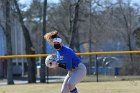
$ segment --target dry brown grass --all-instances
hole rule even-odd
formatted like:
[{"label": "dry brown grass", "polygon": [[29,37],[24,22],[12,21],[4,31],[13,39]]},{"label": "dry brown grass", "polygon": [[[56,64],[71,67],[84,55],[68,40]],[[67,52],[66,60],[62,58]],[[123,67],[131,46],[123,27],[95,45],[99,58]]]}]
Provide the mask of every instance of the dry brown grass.
[{"label": "dry brown grass", "polygon": [[[79,93],[140,93],[140,81],[116,81],[112,82],[86,82],[78,84],[77,87],[79,91]],[[60,93],[61,83],[57,83],[53,84],[32,84],[16,85],[10,85],[0,86],[0,93]]]}]

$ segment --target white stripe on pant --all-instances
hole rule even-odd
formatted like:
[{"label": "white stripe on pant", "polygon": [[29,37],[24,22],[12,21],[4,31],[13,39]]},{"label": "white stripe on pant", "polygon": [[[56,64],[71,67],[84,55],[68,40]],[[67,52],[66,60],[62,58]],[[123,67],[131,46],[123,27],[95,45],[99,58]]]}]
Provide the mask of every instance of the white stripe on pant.
[{"label": "white stripe on pant", "polygon": [[68,71],[68,73],[65,78],[61,89],[61,93],[70,93],[70,91],[74,89],[77,83],[79,83],[86,75],[87,71],[85,65],[83,63],[79,63],[78,67],[72,70],[73,71]]}]

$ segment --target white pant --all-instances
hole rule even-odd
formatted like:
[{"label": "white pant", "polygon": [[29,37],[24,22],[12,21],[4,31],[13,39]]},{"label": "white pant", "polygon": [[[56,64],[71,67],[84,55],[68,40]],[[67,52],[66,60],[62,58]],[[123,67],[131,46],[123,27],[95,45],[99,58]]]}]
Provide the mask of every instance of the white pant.
[{"label": "white pant", "polygon": [[[76,84],[80,82],[86,75],[87,71],[85,65],[83,63],[79,63],[78,67],[77,67],[71,71],[68,71],[68,73],[65,78],[61,89],[61,93],[71,93],[69,92],[73,89],[74,89]],[[70,85],[71,87],[71,89],[70,91],[69,87]]]}]

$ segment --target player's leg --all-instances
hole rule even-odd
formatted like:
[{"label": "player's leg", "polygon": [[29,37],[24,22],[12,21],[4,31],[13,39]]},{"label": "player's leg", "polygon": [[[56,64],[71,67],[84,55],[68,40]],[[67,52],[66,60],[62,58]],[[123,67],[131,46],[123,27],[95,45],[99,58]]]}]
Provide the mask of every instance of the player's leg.
[{"label": "player's leg", "polygon": [[62,93],[69,93],[69,90],[67,84],[69,77],[70,77],[69,74],[67,74],[62,85],[61,92]]},{"label": "player's leg", "polygon": [[80,63],[73,73],[72,74],[68,81],[67,80],[68,87],[71,92],[72,93],[78,93],[76,88],[75,85],[81,81],[86,75],[87,70],[86,69],[85,65],[81,63]]}]

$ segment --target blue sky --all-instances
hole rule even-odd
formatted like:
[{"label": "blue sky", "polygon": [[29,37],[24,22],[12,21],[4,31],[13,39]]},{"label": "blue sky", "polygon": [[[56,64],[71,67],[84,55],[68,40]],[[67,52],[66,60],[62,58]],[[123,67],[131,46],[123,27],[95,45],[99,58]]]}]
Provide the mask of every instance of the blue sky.
[{"label": "blue sky", "polygon": [[[30,3],[33,1],[31,0],[19,0],[20,3],[25,4],[27,5],[27,8],[29,4],[30,6]],[[58,0],[48,0],[48,3],[58,3],[60,1]],[[140,4],[140,0],[130,0],[134,3]],[[43,1],[45,0],[40,0]],[[126,1],[128,0],[123,0]]]},{"label": "blue sky", "polygon": [[[19,3],[27,5],[26,6],[26,7],[21,10],[26,11],[29,7],[32,1],[33,0],[19,0]],[[49,4],[50,3],[58,3],[60,1],[58,0],[47,0]],[[43,1],[45,0],[40,0]]]},{"label": "blue sky", "polygon": [[[19,0],[19,2],[25,4],[29,5],[32,1],[33,0]],[[59,2],[59,0],[48,0],[49,3],[55,3]],[[40,0],[43,1],[45,0]]]}]

